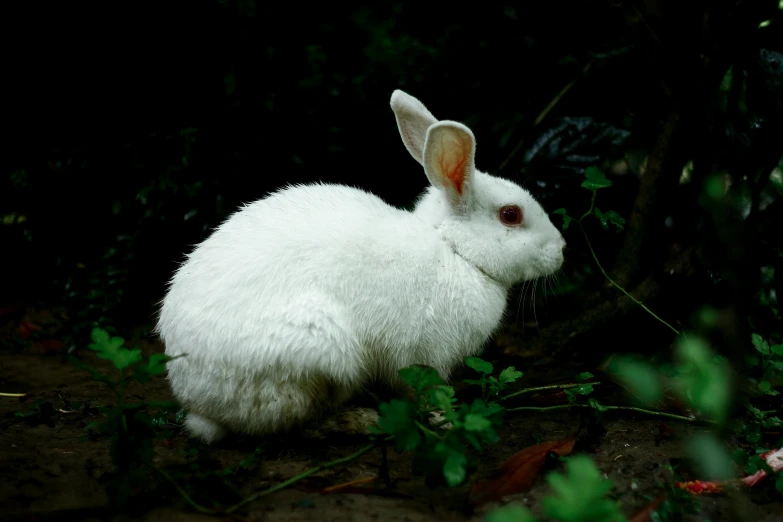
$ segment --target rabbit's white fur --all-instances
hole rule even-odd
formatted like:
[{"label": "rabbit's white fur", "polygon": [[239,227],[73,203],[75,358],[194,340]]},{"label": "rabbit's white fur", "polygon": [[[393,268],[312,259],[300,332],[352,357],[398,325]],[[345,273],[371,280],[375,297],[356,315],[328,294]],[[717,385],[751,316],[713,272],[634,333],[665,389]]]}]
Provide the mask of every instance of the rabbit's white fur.
[{"label": "rabbit's white fur", "polygon": [[[514,183],[476,171],[473,164],[475,141],[470,130],[456,122],[438,122],[417,99],[395,90],[391,102],[405,146],[423,166],[432,186],[421,196],[413,212],[397,209],[364,190],[336,184],[293,185],[245,206],[220,225],[177,269],[162,304],[158,330],[170,356],[188,354],[168,363],[170,381],[174,394],[190,412],[185,426],[208,443],[223,436],[227,430],[255,434],[278,432],[299,426],[335,410],[362,387],[378,381],[400,387],[398,369],[414,364],[432,365],[444,379],[467,356],[477,354],[503,318],[509,288],[516,283],[556,271],[562,263],[564,240],[534,197]],[[376,413],[364,410],[331,419],[334,430],[362,432],[378,418]],[[505,205],[518,205],[525,215],[522,225],[508,226],[499,221],[499,208]]]}]

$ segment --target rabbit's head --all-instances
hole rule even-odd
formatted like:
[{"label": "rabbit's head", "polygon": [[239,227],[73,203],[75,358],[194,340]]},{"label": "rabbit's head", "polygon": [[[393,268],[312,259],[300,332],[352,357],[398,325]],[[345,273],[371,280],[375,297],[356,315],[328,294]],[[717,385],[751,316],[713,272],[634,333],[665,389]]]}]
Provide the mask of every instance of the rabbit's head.
[{"label": "rabbit's head", "polygon": [[451,121],[437,121],[420,101],[397,89],[391,97],[391,105],[396,117],[401,137],[410,154],[422,164],[431,185],[418,201],[414,213],[435,227],[456,254],[500,284],[507,286],[553,273],[563,264],[565,241],[558,229],[552,224],[547,214],[530,193],[513,182],[477,171],[474,166],[475,140],[473,133],[464,125]]}]

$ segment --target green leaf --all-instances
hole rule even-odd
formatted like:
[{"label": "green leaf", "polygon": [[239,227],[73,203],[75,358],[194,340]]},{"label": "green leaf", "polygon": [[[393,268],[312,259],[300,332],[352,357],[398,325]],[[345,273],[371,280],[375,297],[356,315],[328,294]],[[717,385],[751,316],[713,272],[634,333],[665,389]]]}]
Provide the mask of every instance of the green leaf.
[{"label": "green leaf", "polygon": [[545,516],[561,521],[596,522],[618,522],[626,520],[616,503],[604,497],[612,487],[612,483],[608,480],[601,478],[599,471],[591,459],[584,455],[576,455],[569,458],[565,466],[565,475],[550,473],[547,479],[555,495],[545,497],[541,503],[543,512]]},{"label": "green leaf", "polygon": [[166,363],[172,358],[167,355],[158,353],[151,355],[148,361],[146,368],[147,373],[152,374],[160,374],[166,372]]},{"label": "green leaf", "polygon": [[591,379],[595,376],[592,373],[588,372],[583,372],[575,376],[575,379],[579,382],[583,382],[587,380]]},{"label": "green leaf", "polygon": [[491,422],[487,418],[473,413],[470,413],[465,416],[464,422],[464,426],[467,431],[484,431],[491,427]]},{"label": "green leaf", "polygon": [[776,481],[776,488],[779,493],[783,493],[783,476],[779,477],[778,477]]},{"label": "green leaf", "polygon": [[485,516],[486,522],[536,522],[535,516],[525,507],[518,504],[508,504],[492,511]]},{"label": "green leaf", "polygon": [[110,337],[108,333],[104,330],[99,328],[94,328],[91,335],[93,342],[87,347],[97,352],[98,357],[112,361],[117,369],[121,370],[141,360],[141,349],[127,349],[123,347],[124,340],[120,337]]},{"label": "green leaf", "polygon": [[452,450],[451,449],[443,465],[443,475],[448,485],[454,487],[463,483],[466,477],[466,471],[467,457],[462,453]]},{"label": "green leaf", "polygon": [[731,457],[722,442],[711,433],[698,433],[690,436],[687,443],[687,449],[690,456],[701,468],[703,474],[707,480],[726,480],[733,477],[733,466]]},{"label": "green leaf", "polygon": [[398,399],[394,399],[387,403],[381,403],[379,407],[379,414],[378,427],[384,432],[395,437],[395,444],[397,448],[403,451],[412,451],[418,446],[421,440],[421,436],[415,424],[416,414],[416,410],[411,402]]},{"label": "green leaf", "polygon": [[763,392],[769,392],[771,388],[771,384],[767,381],[760,381],[758,385],[759,390]]},{"label": "green leaf", "polygon": [[743,465],[747,463],[749,457],[746,451],[738,447],[731,455],[732,460],[738,464]]},{"label": "green leaf", "polygon": [[608,369],[608,373],[622,386],[641,399],[644,403],[652,404],[661,399],[662,391],[658,375],[654,368],[650,365],[646,363],[637,361],[629,357],[618,357],[612,361]]},{"label": "green leaf", "polygon": [[783,355],[783,344],[778,344],[770,347],[771,352],[775,354],[776,355]]},{"label": "green leaf", "polygon": [[553,214],[559,214],[563,216],[563,231],[567,230],[573,218],[567,215],[566,210],[565,208],[560,208],[554,211],[553,210]]},{"label": "green leaf", "polygon": [[598,208],[594,208],[593,213],[600,222],[604,229],[608,229],[610,224],[615,225],[619,230],[623,230],[623,228],[626,222],[617,212],[613,211],[602,212]]},{"label": "green leaf", "polygon": [[714,359],[712,352],[705,341],[695,336],[678,339],[676,348],[677,356],[680,361],[680,376],[674,380],[676,390],[681,399],[690,403],[697,409],[720,424],[724,422],[726,418],[731,397],[731,388],[725,384],[731,381],[729,367],[724,361]]},{"label": "green leaf", "polygon": [[596,399],[592,398],[588,399],[588,405],[592,408],[598,410],[596,411],[604,412],[609,410],[604,406],[599,403]]},{"label": "green leaf", "polygon": [[591,384],[583,384],[573,389],[575,392],[581,395],[588,395],[594,391],[594,386]]},{"label": "green leaf", "polygon": [[447,386],[438,386],[430,389],[426,392],[428,403],[434,407],[444,411],[444,413],[448,413],[452,411],[452,404],[457,401],[454,397],[454,388]]},{"label": "green leaf", "polygon": [[770,353],[770,347],[767,341],[763,339],[759,334],[754,333],[752,336],[752,342],[757,351],[762,354],[767,355]]},{"label": "green leaf", "polygon": [[468,357],[464,359],[466,365],[480,373],[487,375],[492,373],[493,368],[492,364],[477,357]]},{"label": "green leaf", "polygon": [[446,384],[434,368],[427,366],[421,366],[417,365],[403,368],[398,372],[403,381],[414,389],[418,393],[433,386],[442,385]]},{"label": "green leaf", "polygon": [[585,179],[582,183],[582,187],[593,191],[598,189],[611,187],[612,183],[599,168],[593,166],[587,168],[585,171]]},{"label": "green leaf", "polygon": [[467,384],[479,385],[480,386],[484,384],[485,384],[486,380],[469,379],[465,379],[461,382],[463,382]]},{"label": "green leaf", "polygon": [[523,372],[517,371],[516,372],[515,367],[511,366],[502,371],[499,376],[499,381],[505,384],[514,382],[519,378],[523,376]]}]

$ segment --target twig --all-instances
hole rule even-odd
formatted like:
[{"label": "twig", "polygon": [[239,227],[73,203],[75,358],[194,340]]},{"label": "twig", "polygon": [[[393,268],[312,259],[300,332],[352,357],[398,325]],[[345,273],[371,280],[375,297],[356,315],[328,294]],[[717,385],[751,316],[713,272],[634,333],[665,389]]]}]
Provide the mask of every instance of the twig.
[{"label": "twig", "polygon": [[320,491],[320,493],[329,493],[343,488],[365,483],[372,482],[378,479],[378,476],[369,476],[358,479],[325,488]]},{"label": "twig", "polygon": [[601,382],[591,382],[587,383],[579,384],[576,383],[553,385],[544,386],[531,388],[526,388],[502,397],[497,400],[499,401],[503,401],[513,397],[528,393],[531,393],[541,391],[545,391],[559,389],[563,390],[572,388],[580,386],[593,385],[591,386],[599,385]]},{"label": "twig", "polygon": [[[665,417],[692,423],[701,422],[713,424],[716,422],[711,420],[694,418],[651,410],[648,410],[636,407],[620,406],[602,406],[603,409],[610,410],[620,410],[631,411],[656,416]],[[565,409],[574,407],[577,408],[593,408],[592,406],[584,404],[567,404],[544,407],[519,407],[507,409],[506,412],[521,411],[536,411],[541,412],[545,411]]]},{"label": "twig", "polygon": [[576,221],[583,235],[594,260],[596,264],[604,276],[611,284],[622,292],[633,301],[640,306],[652,316],[675,333],[675,335],[679,335],[680,332],[664,320],[657,315],[646,306],[613,280],[608,274],[600,263],[581,222],[582,221]]},{"label": "twig", "polygon": [[292,478],[249,496],[238,503],[231,506],[225,509],[215,510],[200,505],[193,500],[183,488],[181,488],[171,476],[163,470],[155,466],[149,465],[159,473],[176,488],[185,501],[196,510],[202,513],[214,515],[217,514],[229,514],[234,512],[245,505],[267,495],[285,488],[307,477],[319,472],[354,460],[376,447],[378,443],[373,443],[362,448],[356,452],[346,457],[332,461],[327,463],[310,469]]},{"label": "twig", "polygon": [[4,397],[15,398],[23,397],[29,395],[26,393],[10,393],[0,392],[0,397]]},{"label": "twig", "polygon": [[[539,114],[532,125],[531,130],[536,128],[575,84],[578,78],[574,78],[567,84],[560,91]],[[498,169],[498,171],[502,171],[508,164],[519,152],[524,146],[525,142],[525,138],[522,138],[508,156],[501,164]],[[582,68],[582,78],[586,75],[594,64],[595,60],[591,60]]]}]

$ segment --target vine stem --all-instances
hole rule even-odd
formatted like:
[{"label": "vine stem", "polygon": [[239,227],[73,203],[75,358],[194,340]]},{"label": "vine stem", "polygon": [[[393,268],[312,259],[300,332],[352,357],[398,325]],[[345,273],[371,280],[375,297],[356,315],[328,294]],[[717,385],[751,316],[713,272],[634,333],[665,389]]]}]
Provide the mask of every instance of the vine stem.
[{"label": "vine stem", "polygon": [[19,398],[20,398],[25,396],[29,394],[24,393],[12,393],[0,392],[0,397]]},{"label": "vine stem", "polygon": [[[675,419],[692,423],[701,422],[714,424],[715,422],[710,420],[694,418],[635,407],[625,406],[601,406],[607,410],[616,410],[631,411],[656,416]],[[571,408],[593,408],[592,406],[584,404],[567,404],[544,407],[522,407],[510,408],[506,410],[507,412],[520,411],[537,411],[541,412]]]},{"label": "vine stem", "polygon": [[601,384],[600,382],[590,382],[586,383],[580,384],[575,383],[543,386],[539,387],[527,388],[518,391],[502,397],[498,399],[498,402],[506,400],[516,396],[534,392],[561,389],[561,390],[568,389],[580,386],[585,386],[590,385],[595,386]]},{"label": "vine stem", "polygon": [[[612,279],[605,270],[599,261],[586,232],[581,222],[582,219],[592,211],[592,204],[591,206],[591,210],[579,220],[575,220],[579,226],[589,249],[596,264],[604,276],[611,284],[622,292],[633,301],[640,306],[653,317],[671,330],[677,335],[681,333],[667,322],[661,318]],[[595,194],[594,192],[593,202],[595,198]]]},{"label": "vine stem", "polygon": [[379,445],[375,442],[362,448],[356,452],[348,456],[317,466],[289,479],[247,497],[241,501],[225,509],[216,510],[202,506],[193,500],[187,492],[181,487],[177,483],[170,475],[160,468],[156,466],[150,465],[153,469],[159,473],[169,482],[173,485],[188,504],[199,512],[212,515],[221,514],[230,514],[249,503],[254,501],[260,498],[285,488],[303,479],[321,471],[346,463],[351,462]]}]

